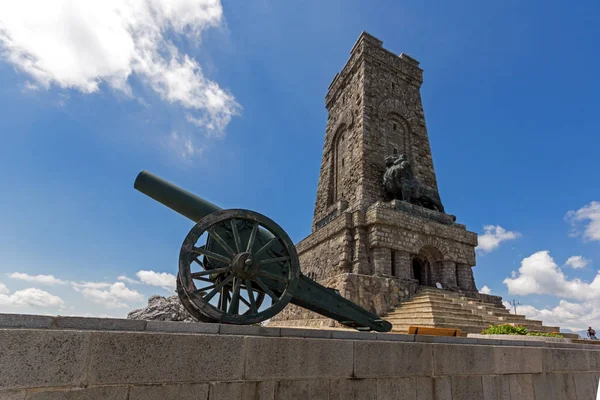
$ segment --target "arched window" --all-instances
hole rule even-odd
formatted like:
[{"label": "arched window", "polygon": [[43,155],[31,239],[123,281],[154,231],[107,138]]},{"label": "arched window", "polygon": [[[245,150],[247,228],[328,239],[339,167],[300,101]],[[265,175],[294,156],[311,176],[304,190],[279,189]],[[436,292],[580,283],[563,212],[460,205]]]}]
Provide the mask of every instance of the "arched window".
[{"label": "arched window", "polygon": [[330,187],[331,192],[329,196],[330,201],[329,202],[330,205],[342,199],[346,194],[344,190],[344,177],[346,176],[348,156],[348,146],[349,142],[347,137],[348,133],[345,126],[341,126],[334,138],[332,148],[332,183]]}]

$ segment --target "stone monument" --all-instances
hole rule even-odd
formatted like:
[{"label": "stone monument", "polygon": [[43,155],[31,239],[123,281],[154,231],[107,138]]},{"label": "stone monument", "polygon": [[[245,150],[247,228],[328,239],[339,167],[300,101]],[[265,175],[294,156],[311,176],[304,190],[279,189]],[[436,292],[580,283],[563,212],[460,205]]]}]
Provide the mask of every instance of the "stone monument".
[{"label": "stone monument", "polygon": [[[303,273],[325,285],[339,290],[342,295],[381,316],[418,291],[420,287],[441,285],[444,289],[477,293],[472,271],[475,261],[476,234],[457,223],[454,216],[446,214],[439,194],[420,93],[423,77],[419,62],[404,53],[399,56],[383,48],[381,41],[363,31],[350,53],[350,58],[340,73],[336,74],[330,85],[325,99],[328,117],[311,234],[297,245]],[[273,325],[331,325],[330,321],[323,320],[307,311],[290,306],[271,321]]]}]

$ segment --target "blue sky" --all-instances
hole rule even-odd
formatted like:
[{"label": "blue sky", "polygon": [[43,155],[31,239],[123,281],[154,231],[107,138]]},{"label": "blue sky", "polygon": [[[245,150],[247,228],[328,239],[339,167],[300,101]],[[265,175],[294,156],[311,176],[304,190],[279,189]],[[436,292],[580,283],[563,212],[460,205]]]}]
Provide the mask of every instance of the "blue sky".
[{"label": "blue sky", "polygon": [[[600,201],[597,121],[600,60],[598,53],[600,5],[597,1],[466,2],[318,1],[301,2],[179,0],[171,9],[161,1],[154,2],[157,13],[149,13],[146,0],[139,0],[128,15],[117,2],[32,1],[0,5],[0,188],[0,312],[125,316],[131,309],[143,306],[150,294],[169,295],[169,274],[176,274],[178,250],[192,223],[132,189],[136,174],[144,168],[221,206],[252,209],[272,217],[297,242],[310,233],[326,120],[324,98],[328,85],[347,60],[351,48],[363,29],[381,40],[389,51],[408,54],[420,61],[425,76],[421,92],[440,192],[447,211],[480,235],[491,225],[474,269],[477,284],[506,299],[518,299],[529,316],[576,329],[600,322],[600,278],[594,281],[600,265]],[[571,256],[582,256],[578,264],[579,268],[564,264]],[[42,23],[50,13],[56,22]]]}]

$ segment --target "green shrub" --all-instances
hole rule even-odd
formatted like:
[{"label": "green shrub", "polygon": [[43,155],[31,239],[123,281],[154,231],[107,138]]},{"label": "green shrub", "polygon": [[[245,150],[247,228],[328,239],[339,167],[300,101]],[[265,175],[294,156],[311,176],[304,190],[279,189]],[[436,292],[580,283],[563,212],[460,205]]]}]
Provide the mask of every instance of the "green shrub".
[{"label": "green shrub", "polygon": [[527,328],[523,326],[515,326],[507,324],[504,324],[495,326],[491,325],[486,329],[482,331],[482,334],[493,334],[520,335],[535,336],[552,337],[563,338],[563,336],[559,334],[555,333],[529,332]]},{"label": "green shrub", "polygon": [[505,324],[495,326],[491,325],[481,333],[483,334],[498,334],[519,335],[526,335],[528,331],[526,327],[520,326],[516,326]]}]

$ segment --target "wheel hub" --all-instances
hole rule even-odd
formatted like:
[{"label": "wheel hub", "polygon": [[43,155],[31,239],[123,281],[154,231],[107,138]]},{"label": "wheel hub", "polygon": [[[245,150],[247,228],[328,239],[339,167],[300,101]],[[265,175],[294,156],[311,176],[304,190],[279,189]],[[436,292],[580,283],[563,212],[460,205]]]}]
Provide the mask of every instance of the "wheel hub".
[{"label": "wheel hub", "polygon": [[253,257],[251,253],[246,252],[242,252],[235,255],[232,260],[231,265],[234,275],[239,278],[246,279],[250,279],[254,278],[257,274],[259,269],[259,265]]}]

